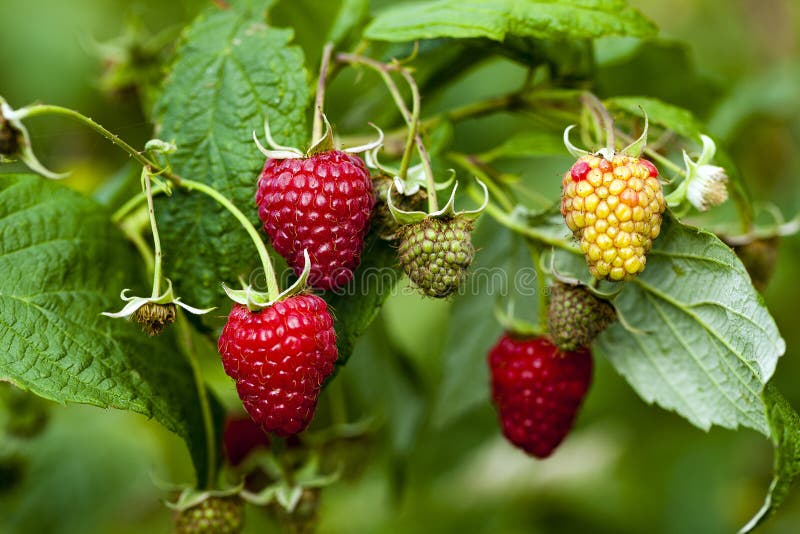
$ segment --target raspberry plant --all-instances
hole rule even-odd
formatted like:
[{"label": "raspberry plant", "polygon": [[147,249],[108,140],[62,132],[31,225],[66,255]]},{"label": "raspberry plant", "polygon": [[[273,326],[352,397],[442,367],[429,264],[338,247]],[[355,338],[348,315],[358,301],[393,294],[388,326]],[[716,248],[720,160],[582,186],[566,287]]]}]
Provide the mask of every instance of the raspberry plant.
[{"label": "raspberry plant", "polygon": [[[595,75],[604,38],[624,36],[643,49],[659,46],[657,27],[623,0],[528,0],[400,2],[371,14],[367,0],[331,2],[328,34],[296,43],[293,28],[280,25],[282,1],[240,0],[205,4],[177,37],[168,32],[145,38],[131,29],[113,47],[101,87],[117,95],[136,93],[154,136],[141,148],[77,111],[49,103],[19,107],[0,96],[0,158],[17,166],[0,168],[0,325],[0,380],[17,388],[0,391],[9,444],[37,439],[48,419],[42,399],[128,410],[153,419],[184,440],[197,476],[167,484],[177,532],[240,532],[245,505],[297,532],[310,532],[323,520],[325,492],[342,478],[358,478],[377,444],[385,444],[401,472],[427,422],[440,429],[472,425],[476,412],[493,404],[500,422],[491,431],[536,458],[557,457],[560,444],[598,414],[579,415],[609,375],[592,378],[592,369],[610,365],[643,401],[673,412],[700,429],[746,427],[773,441],[776,471],[764,505],[742,529],[754,530],[782,504],[800,467],[800,416],[770,381],[787,347],[760,294],[773,271],[778,238],[798,231],[795,223],[765,223],[732,159],[699,118],[638,88],[605,90]],[[124,151],[131,160],[114,181],[122,194],[98,201],[57,182],[69,175],[43,165],[27,123],[44,114],[78,122]],[[422,306],[449,306],[450,325],[423,343],[442,347],[434,394],[420,394],[425,380],[388,330],[383,305],[408,288]],[[524,74],[519,83],[487,98],[437,112],[436,97],[470,71],[500,57]],[[513,117],[513,129],[501,138],[482,138],[480,150],[458,139],[465,122],[502,113]],[[401,320],[400,344],[419,343],[413,313]],[[11,485],[25,465],[0,448]],[[506,169],[514,157],[538,162],[520,174]],[[559,162],[556,173],[539,164],[544,156]]]}]

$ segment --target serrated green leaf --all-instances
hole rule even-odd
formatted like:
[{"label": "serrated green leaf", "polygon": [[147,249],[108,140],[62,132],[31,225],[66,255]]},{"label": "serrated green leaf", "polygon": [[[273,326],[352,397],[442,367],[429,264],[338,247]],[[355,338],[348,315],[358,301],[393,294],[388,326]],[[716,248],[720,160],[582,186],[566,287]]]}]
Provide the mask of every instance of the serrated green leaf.
[{"label": "serrated green leaf", "polygon": [[366,330],[378,314],[386,298],[391,294],[402,274],[399,269],[395,249],[388,243],[371,234],[366,241],[361,263],[355,272],[352,281],[344,288],[335,292],[329,292],[324,295],[334,316],[334,325],[336,330],[339,355],[338,363],[343,366],[351,355],[356,341]]},{"label": "serrated green leaf", "polygon": [[[264,118],[268,113],[273,135],[282,144],[301,146],[306,145],[305,116],[309,98],[308,76],[304,68],[302,50],[290,44],[293,32],[267,27],[260,11],[241,9],[220,10],[213,8],[200,16],[187,30],[157,106],[159,138],[176,142],[178,150],[170,159],[176,174],[212,185],[229,198],[260,227],[254,200],[256,180],[265,160],[252,141],[253,130],[263,135]],[[177,189],[171,198],[158,198],[157,206],[164,251],[164,269],[186,301],[200,307],[227,306],[220,282],[235,283],[239,276],[248,277],[256,265],[256,254],[250,239],[233,217],[212,201],[197,193],[188,194]]]},{"label": "serrated green leaf", "polygon": [[775,447],[774,468],[774,477],[762,507],[754,517],[741,529],[740,533],[752,532],[755,528],[769,518],[772,513],[779,508],[788,495],[795,479],[800,473],[800,416],[781,393],[773,385],[766,385],[763,394],[763,400],[765,404],[770,428],[771,438]]},{"label": "serrated green leaf", "polygon": [[474,38],[483,37],[502,42],[508,35],[525,37],[548,38],[594,38],[606,35],[623,35],[641,37],[652,36],[656,31],[654,24],[622,0],[440,0],[407,3],[386,10],[379,14],[366,29],[365,36],[370,39],[389,41],[407,41],[445,37],[460,38]]},{"label": "serrated green leaf", "polygon": [[644,400],[680,414],[693,424],[706,430],[715,425],[733,429],[743,425],[768,435],[769,431],[761,395],[764,385],[772,375],[778,360],[786,348],[775,323],[751,283],[746,270],[734,253],[712,233],[682,225],[669,216],[663,221],[662,232],[648,256],[647,268],[642,275],[628,283],[614,302],[625,321],[640,332],[627,331],[619,321],[607,329],[594,344],[595,351],[603,354],[627,380]]},{"label": "serrated green leaf", "polygon": [[140,263],[120,232],[110,222],[110,213],[94,202],[60,185],[34,176],[0,175],[0,300],[0,380],[9,381],[42,397],[62,403],[73,402],[133,411],[155,419],[187,441],[201,481],[206,478],[206,444],[196,387],[191,370],[176,348],[169,334],[153,339],[148,338],[132,323],[99,315],[104,311],[117,311],[123,304],[118,296],[121,288],[142,286],[134,273]]}]

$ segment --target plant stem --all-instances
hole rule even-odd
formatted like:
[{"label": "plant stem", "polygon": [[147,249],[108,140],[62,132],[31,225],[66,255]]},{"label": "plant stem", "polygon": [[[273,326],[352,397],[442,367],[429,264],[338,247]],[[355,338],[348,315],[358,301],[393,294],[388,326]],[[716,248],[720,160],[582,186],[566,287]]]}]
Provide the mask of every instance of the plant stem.
[{"label": "plant stem", "polygon": [[[412,79],[409,84],[412,92],[412,110],[408,127],[408,132],[399,170],[399,178],[405,181],[410,163],[411,155],[418,135],[420,110],[420,96],[418,88]],[[428,197],[435,196],[435,193],[431,193]]]},{"label": "plant stem", "polygon": [[483,167],[484,163],[475,156],[452,152],[447,154],[447,158],[471,173],[481,178],[489,190],[492,198],[496,199],[504,210],[511,211],[514,207],[514,203],[506,193],[497,184],[492,176]]},{"label": "plant stem", "polygon": [[87,126],[100,134],[122,149],[144,166],[153,168],[158,167],[152,161],[120,138],[96,122],[76,111],[59,106],[38,104],[25,108],[25,117],[30,117],[50,114],[63,116],[77,121]]},{"label": "plant stem", "polygon": [[[111,218],[113,223],[118,223],[128,215],[132,211],[147,200],[147,194],[143,191],[128,200],[125,204],[115,211]],[[161,184],[158,184],[151,188],[153,196],[167,191],[167,187]]]},{"label": "plant stem", "polygon": [[181,179],[179,185],[184,188],[191,191],[198,191],[207,195],[229,211],[240,223],[250,236],[258,252],[267,281],[269,300],[277,299],[280,293],[279,287],[274,269],[268,252],[258,232],[248,219],[234,204],[215,189],[203,183],[185,179]]},{"label": "plant stem", "polygon": [[[408,132],[404,153],[404,159],[410,151],[408,147],[412,139],[416,143],[426,177],[428,192],[428,202],[429,212],[438,211],[438,200],[436,194],[434,177],[429,155],[418,132],[419,102],[420,98],[418,88],[413,78],[407,70],[398,64],[385,64],[366,57],[352,54],[341,53],[336,56],[336,61],[353,64],[361,64],[374,70],[381,76],[410,131]],[[409,85],[412,93],[412,100],[416,109],[413,113],[408,110],[401,92],[390,75],[391,71],[399,71]],[[407,172],[408,160],[405,164]]]},{"label": "plant stem", "polygon": [[324,45],[322,56],[315,98],[314,118],[313,122],[312,137],[313,143],[322,137],[323,119],[323,111],[327,78],[330,60],[334,44],[329,42]]},{"label": "plant stem", "polygon": [[142,173],[148,207],[148,212],[153,240],[154,257],[153,270],[153,281],[152,298],[157,298],[160,294],[161,271],[162,263],[162,253],[159,233],[154,212],[153,199],[150,175],[148,169],[144,168]]},{"label": "plant stem", "polygon": [[[486,212],[501,224],[525,237],[529,238],[537,242],[555,247],[576,254],[580,254],[580,251],[569,241],[549,235],[534,228],[520,223],[514,220],[500,208],[490,202],[487,206]],[[470,195],[478,201],[477,195]]]},{"label": "plant stem", "polygon": [[[276,276],[269,255],[263,242],[257,231],[243,213],[229,200],[212,187],[202,183],[181,178],[173,173],[161,168],[158,164],[137,151],[119,137],[91,119],[71,109],[49,105],[34,105],[26,108],[28,117],[37,115],[54,114],[71,118],[89,127],[111,141],[126,152],[143,166],[146,172],[163,176],[175,185],[191,191],[199,191],[209,196],[233,214],[253,240],[261,260],[267,280],[268,288],[268,293],[271,299],[277,298],[280,293]],[[143,200],[137,195],[124,205],[115,215],[120,221],[124,215],[118,214],[127,212]],[[147,202],[151,204],[152,197]]]},{"label": "plant stem", "polygon": [[538,305],[538,311],[539,327],[542,331],[546,332],[548,328],[547,319],[548,301],[546,289],[546,282],[545,273],[541,265],[541,252],[539,248],[539,244],[530,239],[526,238],[537,275]]},{"label": "plant stem", "polygon": [[606,147],[612,152],[616,151],[614,122],[608,111],[599,99],[592,93],[587,91],[581,95],[581,100],[583,104],[595,113],[606,134]]},{"label": "plant stem", "polygon": [[[400,68],[400,72],[408,84],[412,94],[413,110],[408,122],[409,134],[408,140],[411,141],[411,131],[413,130],[413,138],[417,146],[425,174],[428,192],[428,207],[429,213],[436,213],[439,209],[435,185],[435,180],[431,163],[430,157],[418,131],[418,124],[420,109],[420,96],[418,86],[408,70],[404,68]],[[409,151],[408,144],[406,150]]]},{"label": "plant stem", "polygon": [[180,349],[190,366],[197,389],[198,396],[203,422],[206,441],[207,469],[207,480],[198,483],[203,483],[206,489],[213,489],[215,484],[217,465],[217,445],[215,429],[208,396],[208,391],[205,384],[199,364],[197,360],[191,335],[191,329],[182,311],[177,316],[176,326],[178,331],[178,340]]}]

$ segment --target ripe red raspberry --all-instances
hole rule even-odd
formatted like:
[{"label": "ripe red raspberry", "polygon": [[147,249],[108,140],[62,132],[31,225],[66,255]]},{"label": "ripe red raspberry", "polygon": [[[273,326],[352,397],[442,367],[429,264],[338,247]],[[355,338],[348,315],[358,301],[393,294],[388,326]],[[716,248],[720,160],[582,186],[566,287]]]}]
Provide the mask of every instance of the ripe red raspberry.
[{"label": "ripe red raspberry", "polygon": [[219,339],[218,346],[225,372],[236,381],[238,393],[248,414],[266,431],[280,436],[289,436],[303,431],[313,418],[319,392],[324,381],[332,372],[338,356],[332,318],[323,299],[314,295],[300,294],[278,302],[262,310],[253,312],[243,305],[235,304]]},{"label": "ripe red raspberry", "polygon": [[341,288],[351,280],[355,269],[359,264],[373,204],[372,181],[364,163],[359,157],[337,150],[330,150],[306,158],[268,159],[259,178],[256,202],[259,207],[259,215],[276,251],[283,256],[298,276],[304,268],[303,250],[307,249],[310,256],[312,267],[309,279],[310,286],[324,290]]},{"label": "ripe red raspberry", "polygon": [[583,399],[591,383],[592,369],[591,354],[586,348],[564,353],[545,338],[519,338],[505,333],[490,351],[488,359],[491,375],[492,399],[498,413],[504,435],[510,442],[536,457],[544,458],[550,455],[569,433]]}]

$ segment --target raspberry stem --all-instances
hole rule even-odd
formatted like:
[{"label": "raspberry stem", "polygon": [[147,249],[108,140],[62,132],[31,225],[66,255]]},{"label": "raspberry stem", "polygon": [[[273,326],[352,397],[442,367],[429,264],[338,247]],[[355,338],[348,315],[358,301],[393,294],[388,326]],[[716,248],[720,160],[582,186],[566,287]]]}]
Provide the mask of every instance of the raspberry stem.
[{"label": "raspberry stem", "polygon": [[[412,139],[416,145],[425,171],[428,193],[428,202],[429,212],[435,212],[439,210],[434,177],[429,155],[423,143],[418,127],[420,111],[419,103],[420,99],[418,87],[410,73],[398,63],[392,64],[385,64],[367,57],[354,54],[341,53],[336,55],[336,60],[341,63],[360,64],[369,67],[379,74],[387,87],[409,130],[401,161],[400,177],[404,179],[409,165]],[[393,71],[398,72],[402,75],[408,84],[411,91],[413,111],[409,111],[404,99],[397,85],[390,75]]]},{"label": "raspberry stem", "polygon": [[[147,195],[145,191],[142,191],[128,200],[125,204],[115,211],[111,218],[112,222],[116,224],[120,223],[127,215],[139,206],[139,205],[147,200]],[[152,195],[154,196],[167,191],[167,187],[162,184],[157,184],[152,187]]]},{"label": "raspberry stem", "polygon": [[333,43],[327,42],[324,47],[322,55],[315,99],[314,118],[312,132],[312,139],[315,140],[322,138],[323,128],[323,113],[326,85],[330,60],[333,49]]},{"label": "raspberry stem", "polygon": [[597,121],[606,134],[606,147],[611,153],[615,152],[616,147],[615,142],[615,133],[614,122],[608,111],[599,99],[592,93],[587,91],[581,95],[581,101],[593,114],[596,117]]},{"label": "raspberry stem", "polygon": [[[146,173],[161,175],[177,186],[187,189],[201,192],[210,197],[233,214],[253,240],[258,252],[267,280],[268,292],[270,299],[277,299],[280,294],[278,283],[268,252],[258,232],[243,213],[229,200],[212,187],[202,183],[182,178],[163,168],[155,161],[150,159],[117,136],[98,123],[78,112],[64,107],[51,105],[34,105],[27,108],[27,117],[46,114],[59,115],[78,121],[99,133],[126,152],[144,167]],[[125,204],[114,216],[118,221],[146,198],[151,206],[153,189],[150,194],[138,195]]]},{"label": "raspberry stem", "polygon": [[153,266],[153,281],[152,298],[156,298],[161,295],[160,290],[162,259],[161,243],[154,211],[153,198],[149,169],[145,166],[142,171],[142,180],[147,200],[148,210],[148,215],[150,223],[153,240],[154,257]]},{"label": "raspberry stem", "polygon": [[399,172],[399,178],[405,181],[410,162],[411,156],[419,129],[420,101],[420,96],[416,84],[409,84],[412,91],[412,110],[408,127],[408,133],[402,156]]},{"label": "raspberry stem", "polygon": [[100,134],[123,150],[145,167],[157,168],[157,166],[140,152],[127,143],[118,136],[90,118],[76,111],[71,109],[53,105],[37,104],[26,108],[26,117],[31,117],[39,115],[59,115],[67,117],[82,123]]},{"label": "raspberry stem", "polygon": [[185,179],[180,179],[178,185],[190,191],[198,191],[205,194],[213,199],[219,204],[230,212],[240,223],[251,238],[258,252],[267,281],[268,291],[269,300],[277,300],[280,294],[280,290],[270,256],[258,232],[249,220],[230,200],[225,197],[214,188],[202,183]]}]

